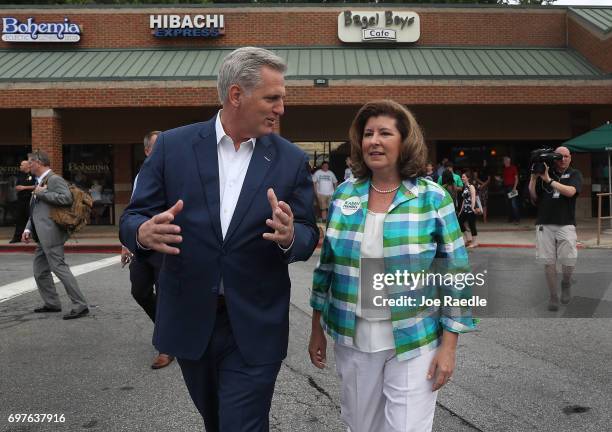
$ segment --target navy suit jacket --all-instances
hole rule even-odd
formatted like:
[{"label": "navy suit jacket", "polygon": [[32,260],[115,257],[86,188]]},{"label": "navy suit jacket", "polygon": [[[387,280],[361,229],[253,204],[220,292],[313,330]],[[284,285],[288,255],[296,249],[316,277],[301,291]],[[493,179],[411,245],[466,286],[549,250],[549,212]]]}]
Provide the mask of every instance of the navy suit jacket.
[{"label": "navy suit jacket", "polygon": [[[309,259],[318,242],[319,234],[313,211],[313,185],[307,166],[307,156],[298,147],[277,135],[271,134],[257,139],[236,208],[225,238],[221,238],[219,176],[215,122],[215,118],[206,122],[189,125],[164,132],[158,136],[153,152],[146,160],[141,170],[136,191],[120,222],[120,238],[123,245],[141,255],[149,253],[136,246],[137,230],[142,223],[173,206],[181,198],[185,206],[173,222],[181,227],[182,241],[179,255],[165,255],[159,277],[159,290],[153,343],[159,351],[181,358],[195,360],[202,357],[210,339],[215,322],[219,283],[222,277],[228,314],[238,348],[247,363],[256,365],[281,361],[286,356],[289,326],[290,281],[287,267],[290,262]],[[273,231],[264,223],[272,214],[266,191],[271,186],[279,199],[289,203],[294,215],[295,242],[286,254],[273,242],[263,239],[262,233]]]}]

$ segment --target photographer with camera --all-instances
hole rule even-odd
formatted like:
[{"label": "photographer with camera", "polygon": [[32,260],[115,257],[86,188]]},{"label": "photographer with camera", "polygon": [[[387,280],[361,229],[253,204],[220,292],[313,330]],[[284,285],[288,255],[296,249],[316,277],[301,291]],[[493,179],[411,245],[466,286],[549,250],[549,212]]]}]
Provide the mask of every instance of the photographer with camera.
[{"label": "photographer with camera", "polygon": [[[576,169],[570,168],[571,156],[569,149],[565,147],[559,147],[555,150],[549,149],[542,149],[534,150],[531,154],[531,175],[529,185],[529,190],[532,201],[537,207],[536,234],[536,259],[545,264],[546,278],[550,295],[548,310],[556,312],[559,308],[559,298],[557,290],[557,278],[556,265],[558,261],[562,266],[563,278],[561,284],[561,304],[569,304],[571,297],[570,287],[572,273],[577,260],[575,207],[577,196],[580,192],[582,184],[582,174]],[[548,168],[552,165],[552,171]]]}]

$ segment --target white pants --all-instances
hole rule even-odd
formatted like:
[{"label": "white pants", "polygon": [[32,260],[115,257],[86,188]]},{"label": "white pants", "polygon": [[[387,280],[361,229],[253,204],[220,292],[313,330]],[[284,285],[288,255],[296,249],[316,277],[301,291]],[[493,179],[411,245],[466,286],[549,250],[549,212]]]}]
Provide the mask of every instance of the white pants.
[{"label": "white pants", "polygon": [[427,380],[427,372],[437,349],[408,360],[398,362],[394,349],[371,353],[362,352],[347,346],[335,344],[336,368],[341,380],[341,417],[348,427],[348,432],[416,432],[431,431],[437,398],[437,392],[432,391],[433,380]]}]

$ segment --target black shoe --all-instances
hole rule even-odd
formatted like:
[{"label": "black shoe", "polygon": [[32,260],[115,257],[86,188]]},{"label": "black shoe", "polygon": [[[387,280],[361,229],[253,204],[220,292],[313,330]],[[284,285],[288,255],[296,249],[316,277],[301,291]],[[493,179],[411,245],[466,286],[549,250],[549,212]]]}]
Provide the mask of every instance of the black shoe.
[{"label": "black shoe", "polygon": [[14,238],[10,240],[9,243],[10,244],[17,243],[21,242],[21,239]]},{"label": "black shoe", "polygon": [[89,309],[85,308],[84,310],[78,311],[72,310],[67,314],[63,316],[63,319],[66,320],[79,318],[85,316],[89,313]]},{"label": "black shoe", "polygon": [[45,306],[34,309],[34,311],[32,312],[38,313],[57,312],[61,312],[61,308],[55,308],[49,307],[45,305]]}]

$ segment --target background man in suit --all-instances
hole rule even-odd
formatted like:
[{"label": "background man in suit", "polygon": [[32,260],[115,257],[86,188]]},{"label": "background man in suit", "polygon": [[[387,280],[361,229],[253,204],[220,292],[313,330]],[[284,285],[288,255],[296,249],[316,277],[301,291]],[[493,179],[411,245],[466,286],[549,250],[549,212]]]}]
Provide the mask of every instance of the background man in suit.
[{"label": "background man in suit", "polygon": [[276,377],[287,351],[290,289],[288,266],[290,262],[308,259],[316,246],[319,235],[312,208],[314,195],[305,152],[272,132],[284,110],[284,74],[286,67],[282,59],[265,49],[246,47],[234,51],[225,58],[218,75],[218,90],[223,109],[210,120],[164,132],[159,136],[153,153],[144,163],[133,199],[121,219],[120,235],[123,245],[143,256],[150,249],[165,253],[159,279],[160,287],[153,343],[159,350],[176,356],[192,399],[203,417],[207,431],[241,432],[269,431],[268,416]]},{"label": "background man in suit", "polygon": [[36,184],[30,205],[30,216],[21,239],[27,243],[32,237],[38,243],[35,252],[33,266],[34,276],[40,294],[44,302],[43,306],[33,311],[39,313],[61,311],[61,303],[53,282],[51,271],[60,279],[73,305],[72,311],[62,317],[66,319],[74,319],[87,315],[89,311],[86,301],[78,286],[77,282],[64,258],[64,245],[69,236],[67,231],[63,229],[51,219],[49,213],[51,208],[55,206],[66,206],[72,204],[72,195],[65,180],[51,171],[49,158],[47,154],[41,151],[28,154],[31,172],[36,178]]},{"label": "background man in suit", "polygon": [[[123,265],[130,263],[129,270],[130,270],[131,292],[132,296],[143,309],[152,321],[155,322],[157,292],[158,288],[157,280],[162,261],[162,254],[152,252],[150,256],[133,258],[132,253],[124,246],[122,246],[121,259]],[[155,142],[161,131],[151,131],[144,138],[144,153],[147,158],[153,150]],[[152,369],[159,369],[168,366],[175,358],[163,353],[159,353],[155,358],[151,366]],[[138,174],[134,181],[132,195],[134,192],[137,184]]]},{"label": "background man in suit", "polygon": [[17,177],[17,183],[15,187],[17,194],[17,199],[15,207],[16,212],[15,219],[16,224],[13,236],[9,243],[19,243],[29,217],[29,205],[34,187],[35,181],[30,172],[30,165],[26,159],[20,163],[20,171]]}]

